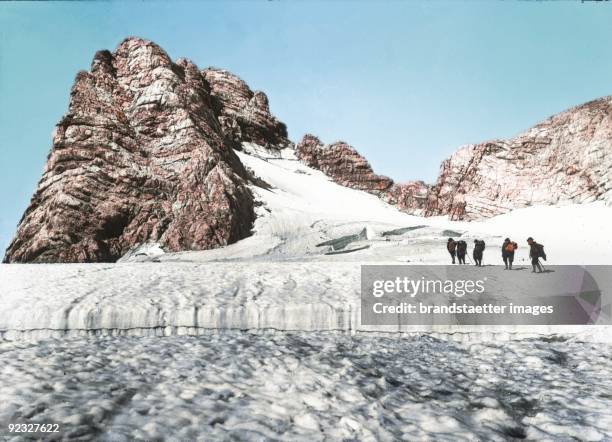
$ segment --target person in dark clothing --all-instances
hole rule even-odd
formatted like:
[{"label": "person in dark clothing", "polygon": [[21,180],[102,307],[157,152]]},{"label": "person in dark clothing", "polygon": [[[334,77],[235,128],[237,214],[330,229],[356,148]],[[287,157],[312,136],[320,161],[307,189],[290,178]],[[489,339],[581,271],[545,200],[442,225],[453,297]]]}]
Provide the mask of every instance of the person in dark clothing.
[{"label": "person in dark clothing", "polygon": [[516,242],[512,242],[509,238],[506,238],[502,246],[502,257],[505,265],[505,269],[512,269],[512,266],[514,258],[514,253],[518,246]]},{"label": "person in dark clothing", "polygon": [[485,242],[482,240],[475,239],[474,242],[473,256],[474,260],[476,266],[482,266],[483,253],[485,248]]},{"label": "person in dark clothing", "polygon": [[456,249],[457,257],[459,264],[465,264],[465,258],[467,250],[467,244],[465,241],[461,240],[456,242]]},{"label": "person in dark clothing", "polygon": [[456,248],[456,242],[452,239],[454,238],[449,238],[447,242],[447,249],[452,259],[452,264],[455,264]]},{"label": "person in dark clothing", "polygon": [[539,260],[540,257],[546,260],[546,255],[544,251],[544,246],[538,243],[531,237],[527,238],[527,242],[530,247],[530,253],[529,255],[531,259],[532,267],[533,268],[532,273],[535,273],[537,268],[538,273],[543,273],[543,268]]}]

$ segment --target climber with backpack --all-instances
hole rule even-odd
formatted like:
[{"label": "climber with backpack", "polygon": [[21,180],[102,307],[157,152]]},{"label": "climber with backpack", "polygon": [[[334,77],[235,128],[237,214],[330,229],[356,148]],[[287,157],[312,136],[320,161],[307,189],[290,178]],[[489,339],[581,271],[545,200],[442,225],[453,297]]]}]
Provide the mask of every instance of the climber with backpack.
[{"label": "climber with backpack", "polygon": [[452,259],[452,264],[455,264],[456,248],[457,243],[452,239],[454,238],[449,238],[447,242],[447,249]]},{"label": "climber with backpack", "polygon": [[485,248],[485,244],[484,240],[480,240],[476,239],[474,241],[473,258],[476,266],[482,266],[483,253]]},{"label": "climber with backpack", "polygon": [[504,262],[506,270],[512,270],[512,266],[514,258],[514,252],[518,247],[517,243],[512,241],[508,238],[506,238],[502,246],[502,258]]},{"label": "climber with backpack", "polygon": [[544,245],[537,243],[531,236],[526,240],[530,247],[530,253],[529,255],[531,259],[532,267],[533,268],[532,273],[536,273],[536,268],[538,271],[538,273],[542,273],[543,269],[542,265],[539,260],[539,257],[546,261],[546,254],[544,251]]},{"label": "climber with backpack", "polygon": [[465,264],[465,260],[467,249],[467,244],[465,241],[461,240],[456,242],[456,251],[459,264]]}]

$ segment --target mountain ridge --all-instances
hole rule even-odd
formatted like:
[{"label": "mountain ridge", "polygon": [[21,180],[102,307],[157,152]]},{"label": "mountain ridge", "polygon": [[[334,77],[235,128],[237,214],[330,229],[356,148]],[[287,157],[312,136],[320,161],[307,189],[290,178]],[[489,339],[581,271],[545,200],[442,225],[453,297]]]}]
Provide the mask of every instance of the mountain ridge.
[{"label": "mountain ridge", "polygon": [[402,211],[419,216],[445,215],[455,220],[478,220],[530,205],[612,201],[612,97],[605,97],[572,107],[541,122],[513,138],[464,145],[442,162],[437,181],[429,185],[421,181],[397,183],[388,177],[376,174],[367,160],[347,142],[324,143],[309,133],[296,145],[288,138],[287,126],[271,114],[266,94],[252,89],[241,79],[225,69],[213,68],[200,69],[185,57],[173,62],[164,50],[151,41],[130,36],[120,43],[114,52],[106,50],[96,52],[89,71],[78,72],[72,88],[69,109],[54,130],[52,148],[41,180],[7,250],[4,262],[82,262],[115,261],[139,243],[160,242],[168,251],[201,250],[228,245],[250,235],[256,215],[254,198],[250,186],[266,185],[246,169],[234,151],[241,151],[243,143],[254,143],[274,153],[291,147],[301,162],[324,173],[337,184],[374,194]]}]

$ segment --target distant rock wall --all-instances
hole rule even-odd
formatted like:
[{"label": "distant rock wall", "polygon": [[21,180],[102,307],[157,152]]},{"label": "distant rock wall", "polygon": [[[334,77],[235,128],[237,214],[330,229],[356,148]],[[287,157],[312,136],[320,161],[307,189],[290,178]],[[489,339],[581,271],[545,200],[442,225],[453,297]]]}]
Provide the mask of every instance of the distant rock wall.
[{"label": "distant rock wall", "polygon": [[[115,52],[101,51],[95,55],[90,71],[78,73],[71,93],[69,110],[56,127],[53,137],[53,144],[42,178],[5,257],[4,262],[84,262],[115,261],[134,245],[149,241],[159,242],[169,251],[208,249],[233,242],[249,235],[254,218],[253,198],[246,182],[247,174],[228,141],[213,107],[214,97],[206,77],[192,62],[180,58],[175,64],[162,49],[150,41],[129,37],[119,45]],[[263,115],[265,105],[254,103],[259,115]]]},{"label": "distant rock wall", "polygon": [[366,159],[362,156],[351,146],[344,142],[338,142],[327,145],[321,142],[315,135],[306,134],[296,148],[296,154],[300,160],[310,167],[320,170],[331,178],[335,182],[344,186],[374,194],[386,201],[397,206],[402,210],[415,214],[421,214],[425,208],[429,188],[423,181],[415,181],[399,184],[395,184],[392,179],[385,176],[375,174],[371,166]]},{"label": "distant rock wall", "polygon": [[425,215],[449,215],[453,219],[472,220],[494,216],[517,208],[539,205],[592,202],[598,200],[612,202],[612,98],[608,97],[590,102],[555,115],[518,136],[508,140],[497,140],[463,147],[442,163],[439,177],[429,193]]},{"label": "distant rock wall", "polygon": [[367,160],[363,157],[351,146],[343,142],[337,142],[330,145],[325,145],[316,137],[312,135],[305,135],[302,140],[296,147],[296,154],[300,160],[310,167],[320,170],[330,177],[335,182],[344,186],[380,195],[387,191],[393,184],[392,180],[388,177],[375,174]]},{"label": "distant rock wall", "polygon": [[339,184],[373,193],[402,210],[412,214],[428,216],[446,215],[455,220],[473,220],[490,217],[528,206],[589,202],[600,200],[612,203],[612,98],[608,97],[593,101],[558,114],[535,126],[517,137],[507,140],[497,140],[462,147],[442,163],[439,176],[434,185],[428,185],[419,180],[395,185],[389,178],[375,174],[365,159],[344,142],[324,146],[315,136],[307,135],[297,147],[298,156],[307,164],[324,172]]}]

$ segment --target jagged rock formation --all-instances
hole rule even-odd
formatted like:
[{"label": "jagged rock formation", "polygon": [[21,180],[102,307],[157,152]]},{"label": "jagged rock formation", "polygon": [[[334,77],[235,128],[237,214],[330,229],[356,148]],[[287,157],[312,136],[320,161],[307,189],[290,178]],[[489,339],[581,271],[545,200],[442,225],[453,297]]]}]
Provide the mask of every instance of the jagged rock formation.
[{"label": "jagged rock formation", "polygon": [[383,199],[389,203],[397,206],[401,210],[414,215],[425,215],[430,190],[430,186],[422,181],[411,181],[403,183],[396,183],[383,195]]},{"label": "jagged rock formation", "polygon": [[284,123],[280,122],[270,113],[268,99],[265,93],[258,91],[253,92],[244,81],[228,71],[212,68],[208,68],[203,71],[204,76],[210,85],[213,104],[223,131],[229,139],[235,142],[235,148],[239,148],[241,142],[252,142],[271,149],[278,149],[289,146],[291,144],[287,137],[287,129]]},{"label": "jagged rock formation", "polygon": [[442,163],[440,173],[435,185],[430,186],[419,180],[396,185],[386,177],[376,175],[367,162],[351,147],[343,143],[324,146],[315,136],[307,135],[297,147],[298,154],[307,164],[324,172],[337,183],[373,193],[408,213],[427,216],[446,215],[455,220],[473,220],[502,214],[517,208],[538,205],[591,202],[597,200],[612,202],[612,96],[593,101],[558,114],[537,125],[515,138],[464,146]]},{"label": "jagged rock formation", "polygon": [[[163,50],[151,42],[129,37],[114,52],[100,51],[95,55],[90,72],[79,72],[71,92],[69,110],[57,126],[53,138],[53,144],[43,176],[5,256],[4,262],[74,262],[115,261],[134,245],[150,241],[160,242],[168,251],[205,249],[231,243],[249,235],[254,217],[253,198],[246,184],[247,174],[223,132],[213,105],[214,98],[208,81],[209,71],[203,73],[190,61],[180,58],[175,64]],[[260,95],[248,101],[259,121],[268,121],[266,104]],[[231,91],[225,90],[224,109],[233,109]],[[242,119],[244,133],[257,133],[259,126],[251,130]],[[241,104],[240,91],[236,97]]]},{"label": "jagged rock formation", "polygon": [[424,211],[427,201],[429,187],[423,181],[415,181],[399,184],[394,183],[392,179],[385,176],[375,174],[371,166],[366,159],[362,156],[351,146],[344,142],[338,142],[328,145],[324,144],[315,135],[306,134],[296,148],[296,156],[307,165],[323,172],[335,182],[341,185],[371,193],[392,204],[397,205],[399,209],[415,214],[420,214]]},{"label": "jagged rock formation", "polygon": [[307,165],[323,172],[338,184],[378,195],[382,195],[392,187],[393,181],[388,177],[375,174],[367,160],[363,157],[351,146],[343,142],[337,142],[330,145],[325,145],[315,136],[307,134],[296,147],[296,156]]},{"label": "jagged rock formation", "polygon": [[[100,51],[95,56],[89,72],[79,72],[72,89],[69,110],[57,126],[44,174],[4,258],[4,262],[79,262],[114,261],[138,244],[158,242],[168,251],[208,249],[234,242],[249,235],[255,216],[249,183],[260,183],[245,170],[234,150],[247,141],[275,150],[292,146],[285,125],[270,114],[267,96],[262,92],[253,92],[242,80],[227,71],[211,68],[202,71],[185,58],[173,62],[163,50],[149,41],[128,37],[114,52]],[[366,159],[344,141],[325,146],[318,138],[307,134],[295,148],[297,157],[307,165],[320,170],[340,185],[369,192],[409,213],[428,216],[447,215],[454,219],[477,219],[536,204],[580,203],[598,200],[612,201],[612,98],[608,97],[579,106],[554,116],[515,138],[465,146],[442,163],[440,175],[433,187],[419,181],[396,184],[390,178],[375,174]]]},{"label": "jagged rock formation", "polygon": [[439,179],[429,192],[425,215],[449,215],[453,219],[464,219],[471,220],[493,216],[526,206],[571,203],[583,203],[599,200],[612,202],[612,96],[586,103],[551,117],[520,135],[508,140],[497,140],[463,147],[442,163]]}]

